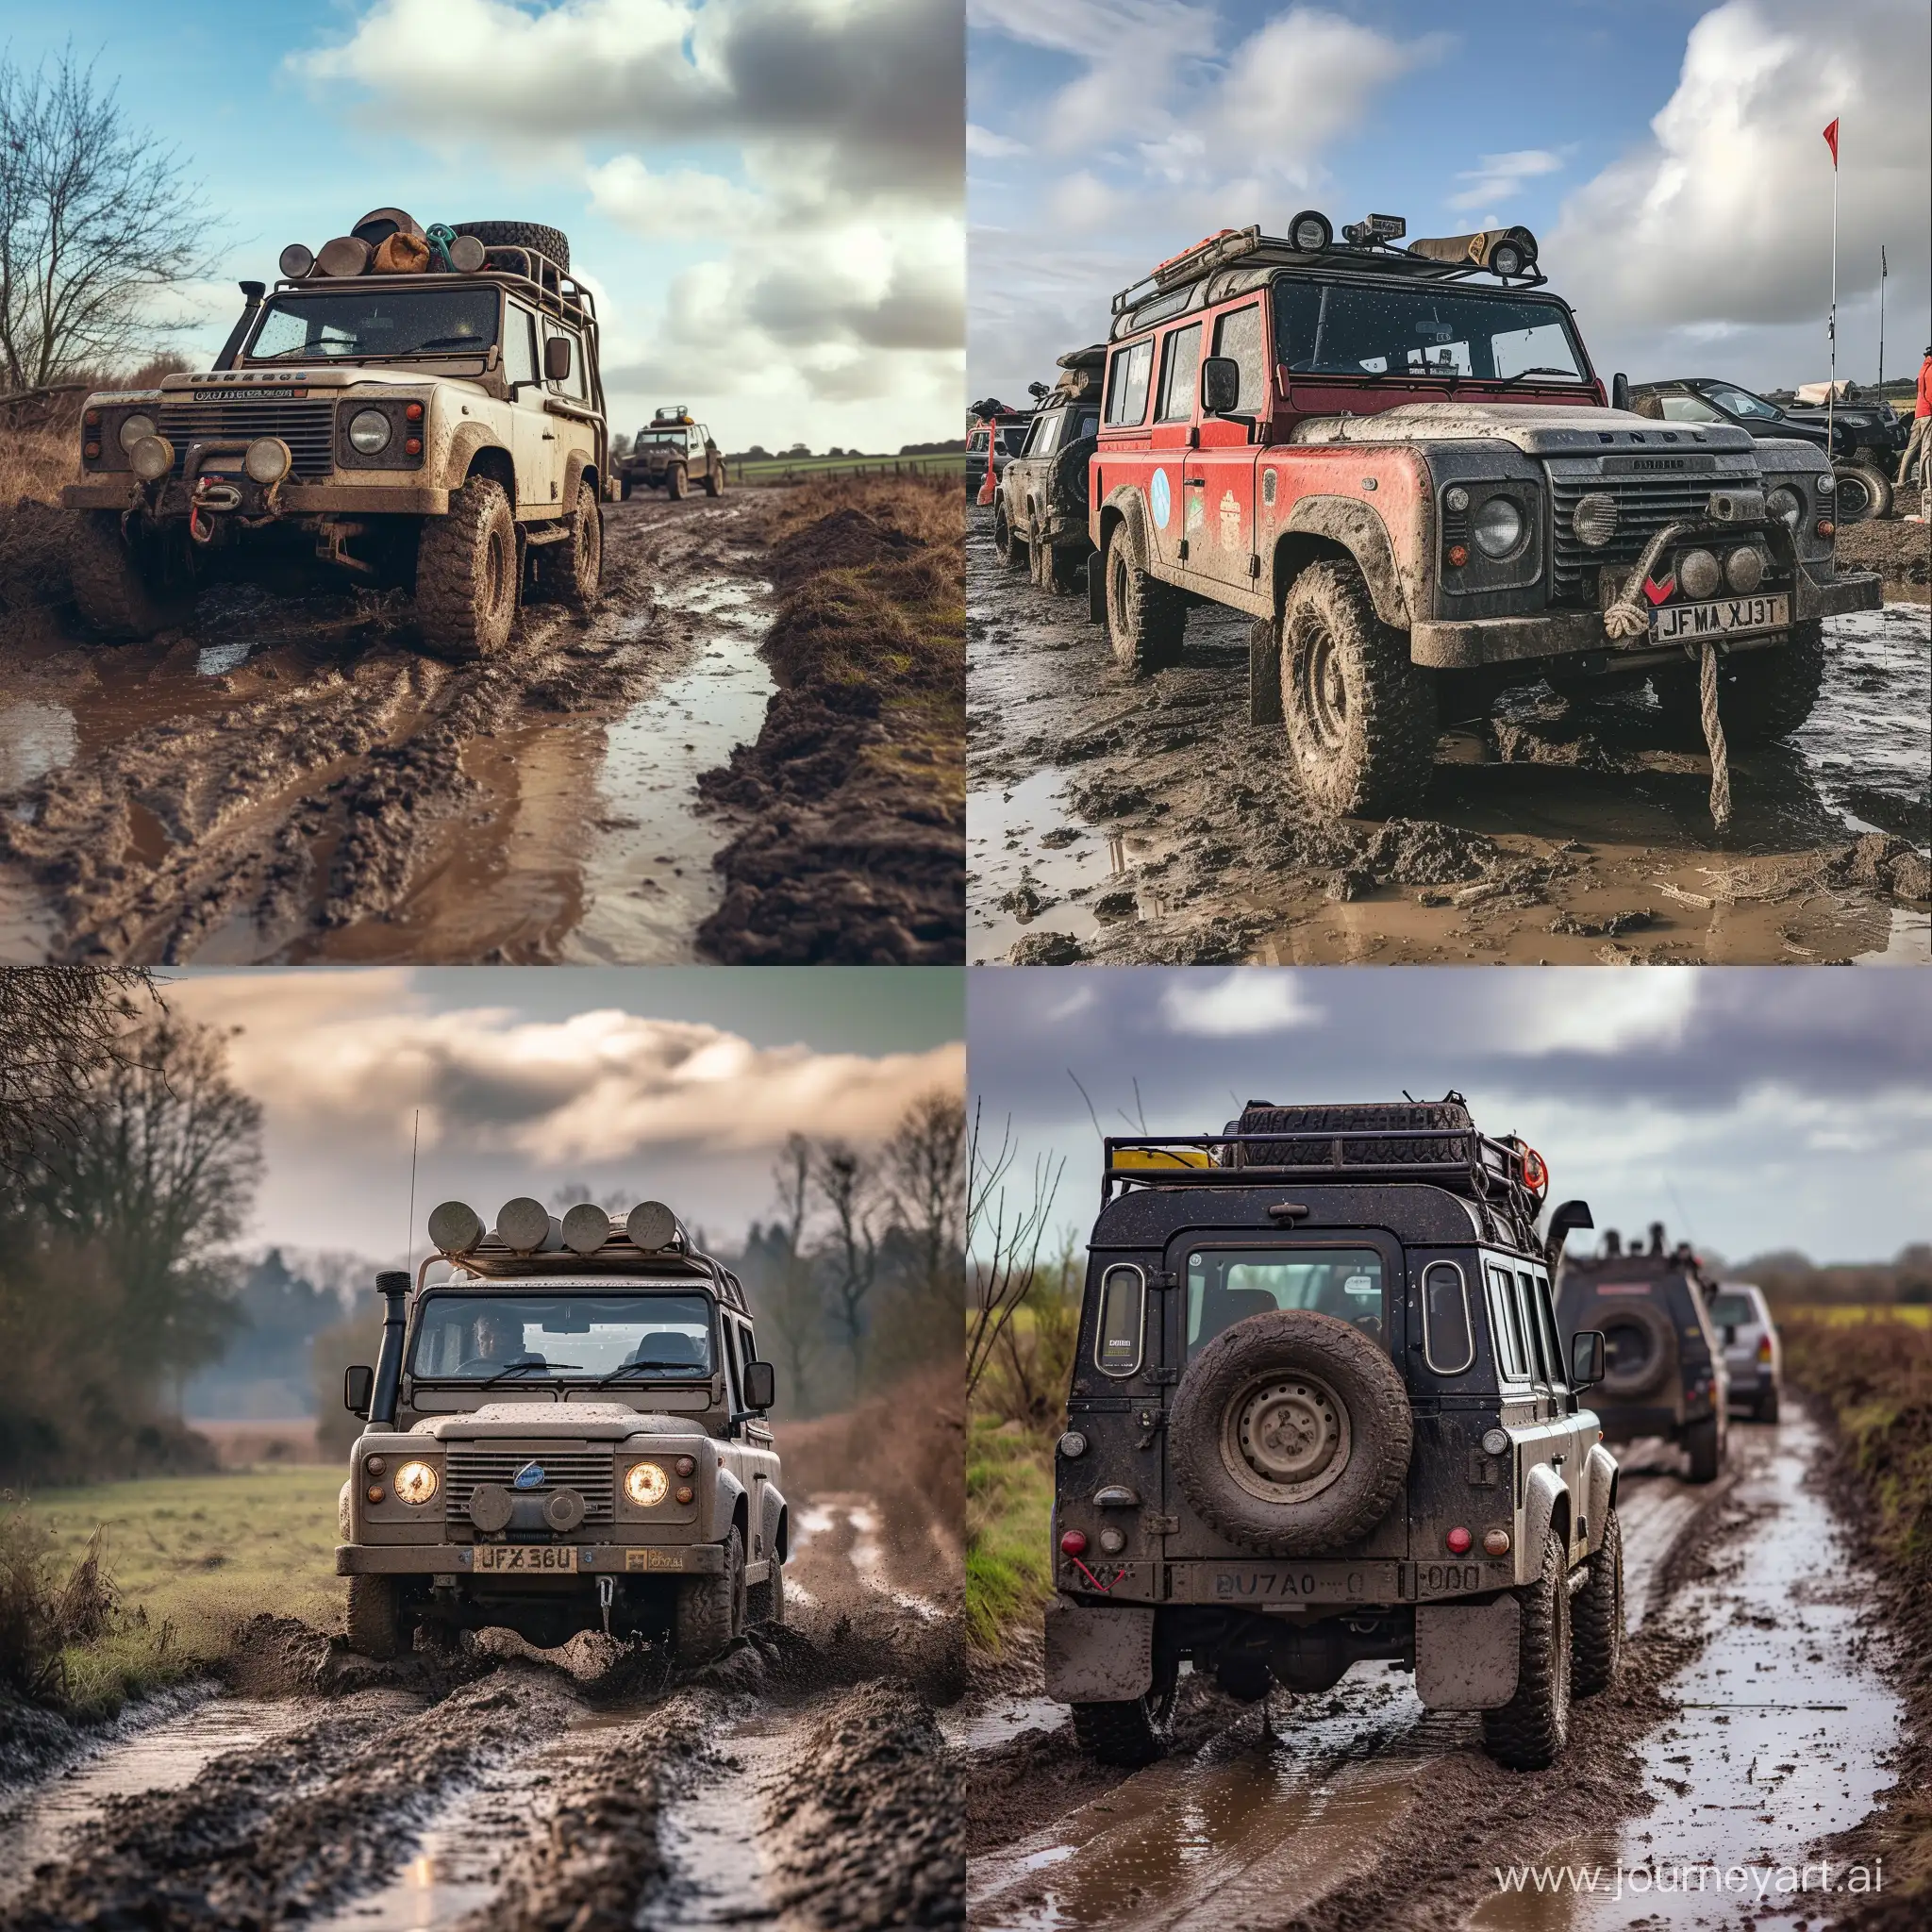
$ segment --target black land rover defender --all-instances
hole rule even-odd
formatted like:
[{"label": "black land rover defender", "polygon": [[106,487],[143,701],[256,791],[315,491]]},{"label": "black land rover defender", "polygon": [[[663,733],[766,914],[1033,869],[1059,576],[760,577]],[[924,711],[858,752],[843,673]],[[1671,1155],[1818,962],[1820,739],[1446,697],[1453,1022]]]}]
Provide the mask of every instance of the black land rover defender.
[{"label": "black land rover defender", "polygon": [[1088,473],[1099,422],[1101,373],[1107,357],[1104,343],[1064,354],[1058,359],[1060,375],[1052,391],[1043,391],[1023,449],[1008,461],[1000,475],[994,524],[994,544],[1009,569],[1029,568],[1033,584],[1055,594],[1068,594],[1079,588],[1092,546],[1088,534]]},{"label": "black land rover defender", "polygon": [[1538,1239],[1544,1163],[1520,1141],[1481,1135],[1457,1093],[1440,1102],[1279,1107],[1255,1101],[1218,1136],[1109,1140],[1067,1416],[1058,1451],[1052,1548],[1057,1592],[1046,1612],[1046,1689],[1072,1707],[1076,1740],[1103,1761],[1138,1764],[1159,1752],[1184,1659],[1239,1698],[1258,1699],[1274,1678],[1292,1690],[1325,1690],[1357,1659],[1385,1658],[1412,1669],[1425,1707],[1483,1712],[1486,1749],[1514,1768],[1544,1767],[1565,1748],[1571,1697],[1601,1690],[1617,1672],[1624,1625],[1616,1467],[1579,1392],[1602,1372],[1601,1337],[1559,1347],[1548,1275],[1569,1229],[1591,1225],[1587,1205],[1565,1203]]},{"label": "black land rover defender", "polygon": [[1597,1329],[1606,1337],[1606,1371],[1595,1401],[1607,1441],[1623,1442],[1644,1437],[1662,1437],[1686,1450],[1692,1482],[1713,1481],[1722,1468],[1727,1439],[1727,1376],[1723,1351],[1706,1306],[1716,1286],[1705,1277],[1688,1242],[1666,1249],[1663,1224],[1650,1226],[1648,1249],[1624,1248],[1616,1230],[1607,1230],[1596,1257],[1565,1258],[1557,1287],[1557,1311],[1564,1334]]}]

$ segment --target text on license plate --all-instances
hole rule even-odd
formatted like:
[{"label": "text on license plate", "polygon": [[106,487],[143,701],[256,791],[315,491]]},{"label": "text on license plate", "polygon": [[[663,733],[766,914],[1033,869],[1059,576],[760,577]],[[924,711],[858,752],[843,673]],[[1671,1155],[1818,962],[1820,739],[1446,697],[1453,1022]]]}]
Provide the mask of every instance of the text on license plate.
[{"label": "text on license plate", "polygon": [[1789,626],[1789,596],[1781,593],[1720,599],[1712,602],[1662,607],[1653,612],[1653,640],[1662,642],[1738,632],[1751,632],[1780,629]]},{"label": "text on license plate", "polygon": [[475,1547],[473,1569],[476,1572],[540,1574],[577,1574],[578,1550],[573,1545],[510,1544],[481,1544]]}]

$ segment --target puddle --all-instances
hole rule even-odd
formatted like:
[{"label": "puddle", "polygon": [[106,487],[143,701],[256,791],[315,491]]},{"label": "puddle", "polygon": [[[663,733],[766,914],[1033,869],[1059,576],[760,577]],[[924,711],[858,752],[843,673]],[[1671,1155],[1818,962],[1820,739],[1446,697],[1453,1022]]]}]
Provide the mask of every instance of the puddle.
[{"label": "puddle", "polygon": [[73,710],[65,705],[41,700],[22,700],[0,707],[0,798],[5,798],[47,774],[71,762],[80,747],[79,728]]},{"label": "puddle", "polygon": [[1004,1699],[968,1714],[954,1708],[939,1712],[938,1722],[943,1734],[953,1747],[972,1751],[983,1751],[1004,1743],[1028,1729],[1056,1730],[1069,1723],[1069,1707],[1044,1696]]},{"label": "puddle", "polygon": [[1853,964],[1887,966],[1932,964],[1932,915],[1905,908],[1894,908],[1891,911],[1887,944],[1882,948],[1856,955]]},{"label": "puddle", "polygon": [[1883,831],[1908,838],[1923,849],[1932,838],[1932,608],[1896,604],[1832,620],[1826,628],[1833,644],[1824,693],[1811,718],[1792,740],[1828,806],[1862,831]]},{"label": "puddle", "polygon": [[696,929],[722,900],[724,882],[711,862],[732,835],[729,816],[698,806],[697,778],[706,771],[727,764],[734,747],[756,741],[775,684],[758,650],[768,620],[772,587],[761,580],[699,575],[658,586],[658,608],[696,620],[708,635],[700,655],[678,675],[656,689],[608,727],[583,875],[589,905],[565,951],[569,960],[634,965],[692,960]]},{"label": "puddle", "polygon": [[780,1730],[781,1719],[770,1717],[737,1724],[712,1738],[725,1770],[669,1802],[661,1813],[660,1840],[675,1879],[647,1905],[636,1924],[645,1932],[685,1932],[685,1928],[741,1925],[777,1917],[771,1900],[765,1816],[761,1793],[795,1740]]}]

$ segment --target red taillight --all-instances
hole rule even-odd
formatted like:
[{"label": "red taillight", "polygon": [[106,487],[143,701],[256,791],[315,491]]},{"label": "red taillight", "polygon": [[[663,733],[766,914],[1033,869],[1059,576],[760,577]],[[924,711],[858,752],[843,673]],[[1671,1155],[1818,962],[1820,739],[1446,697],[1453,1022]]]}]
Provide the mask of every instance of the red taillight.
[{"label": "red taillight", "polygon": [[1467,1527],[1457,1525],[1448,1532],[1445,1538],[1446,1546],[1452,1554],[1463,1555],[1472,1547],[1473,1534]]},{"label": "red taillight", "polygon": [[1769,1364],[1773,1358],[1773,1349],[1771,1338],[1767,1335],[1760,1338],[1757,1350],[1757,1361],[1761,1364]]},{"label": "red taillight", "polygon": [[1059,1547],[1066,1556],[1076,1557],[1084,1554],[1088,1546],[1087,1539],[1083,1533],[1076,1530],[1070,1530],[1061,1536]]}]

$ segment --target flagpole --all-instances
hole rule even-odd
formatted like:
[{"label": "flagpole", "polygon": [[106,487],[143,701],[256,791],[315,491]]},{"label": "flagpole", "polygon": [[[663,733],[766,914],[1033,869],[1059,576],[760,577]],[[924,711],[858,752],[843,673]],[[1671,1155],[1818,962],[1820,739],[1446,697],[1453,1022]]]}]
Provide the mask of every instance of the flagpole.
[{"label": "flagpole", "polygon": [[1882,391],[1883,385],[1884,317],[1886,284],[1888,270],[1885,245],[1881,243],[1881,275],[1879,307],[1878,358],[1877,385]]},{"label": "flagpole", "polygon": [[1835,458],[1834,425],[1836,382],[1836,275],[1839,225],[1839,146],[1833,142],[1833,207],[1830,311],[1828,330],[1829,345],[1829,381],[1827,398],[1827,464],[1831,464]]}]

